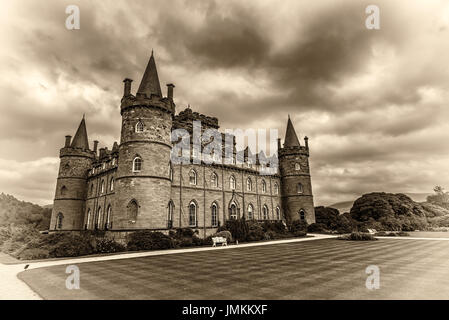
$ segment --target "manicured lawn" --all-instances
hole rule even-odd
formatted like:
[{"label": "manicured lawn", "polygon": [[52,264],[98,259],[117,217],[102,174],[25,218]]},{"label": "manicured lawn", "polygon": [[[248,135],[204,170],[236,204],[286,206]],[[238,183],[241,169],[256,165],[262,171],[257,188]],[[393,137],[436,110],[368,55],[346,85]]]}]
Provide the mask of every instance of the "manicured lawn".
[{"label": "manicured lawn", "polygon": [[[20,273],[19,277],[44,298],[49,299],[449,299],[449,241],[384,239],[368,242],[356,242],[331,239],[303,242],[190,253],[185,253],[78,264],[80,273],[80,290],[68,290],[65,286],[66,277],[65,266],[56,266],[30,270]],[[364,271],[368,265],[377,265],[380,269],[380,290],[368,290],[365,286],[367,275]]]}]

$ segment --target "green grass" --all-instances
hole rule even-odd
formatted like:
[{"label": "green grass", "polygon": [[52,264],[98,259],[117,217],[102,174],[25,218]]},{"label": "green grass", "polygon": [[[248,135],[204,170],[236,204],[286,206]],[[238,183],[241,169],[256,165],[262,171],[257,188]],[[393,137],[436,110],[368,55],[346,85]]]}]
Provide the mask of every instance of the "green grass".
[{"label": "green grass", "polygon": [[[78,264],[81,274],[80,290],[66,290],[65,285],[65,266],[57,266],[30,270],[20,273],[19,277],[44,298],[49,299],[433,299],[449,299],[449,241],[439,241],[382,239],[378,241],[366,242],[341,241],[334,239],[322,240],[211,251],[187,253]],[[373,291],[365,288],[366,275],[365,270],[368,265],[377,265],[380,269],[380,289]]]}]

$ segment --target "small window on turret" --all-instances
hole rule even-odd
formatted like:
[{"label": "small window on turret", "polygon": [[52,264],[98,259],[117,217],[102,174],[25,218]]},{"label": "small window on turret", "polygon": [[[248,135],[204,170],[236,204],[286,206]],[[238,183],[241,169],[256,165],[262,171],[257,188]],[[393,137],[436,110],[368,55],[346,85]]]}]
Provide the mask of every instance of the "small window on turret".
[{"label": "small window on turret", "polygon": [[298,194],[302,194],[304,192],[303,187],[304,186],[300,183],[298,183],[297,186],[297,192]]},{"label": "small window on turret", "polygon": [[137,125],[136,123],[135,131],[138,133],[140,133],[144,131],[144,125],[142,121],[138,121]]},{"label": "small window on turret", "polygon": [[140,172],[142,168],[142,159],[140,157],[136,157],[135,159],[134,157],[133,164],[133,172]]},{"label": "small window on turret", "polygon": [[301,167],[299,163],[295,163],[295,170],[297,171],[301,170]]}]

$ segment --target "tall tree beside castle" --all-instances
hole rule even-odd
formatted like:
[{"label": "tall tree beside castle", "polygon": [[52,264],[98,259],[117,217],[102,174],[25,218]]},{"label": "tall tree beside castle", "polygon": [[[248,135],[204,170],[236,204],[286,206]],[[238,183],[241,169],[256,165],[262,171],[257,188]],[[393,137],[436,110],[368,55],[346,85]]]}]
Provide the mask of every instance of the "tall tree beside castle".
[{"label": "tall tree beside castle", "polygon": [[[74,137],[66,136],[65,145],[60,151],[60,165],[50,227],[50,231],[63,231],[89,229],[108,230],[114,232],[125,232],[142,229],[161,230],[182,227],[190,227],[199,230],[203,236],[214,233],[219,225],[223,225],[226,220],[242,218],[260,220],[305,220],[309,223],[315,222],[309,162],[309,149],[307,136],[302,147],[289,117],[284,144],[278,139],[279,169],[272,175],[263,174],[262,152],[256,156],[257,162],[251,163],[249,155],[252,150],[245,149],[243,164],[235,163],[193,164],[175,164],[171,162],[172,143],[171,132],[175,129],[184,129],[192,135],[194,120],[201,121],[201,130],[219,129],[218,119],[194,112],[188,108],[176,115],[173,97],[174,84],[167,84],[167,96],[163,98],[154,57],[152,53],[136,94],[132,95],[132,79],[124,79],[124,94],[121,100],[121,110],[122,122],[120,143],[115,142],[111,150],[105,147],[98,150],[98,141],[94,141],[92,151],[89,146],[85,119],[83,118]],[[226,134],[220,133],[224,142]],[[234,157],[239,153],[234,150]],[[192,151],[191,158],[196,156]]]}]

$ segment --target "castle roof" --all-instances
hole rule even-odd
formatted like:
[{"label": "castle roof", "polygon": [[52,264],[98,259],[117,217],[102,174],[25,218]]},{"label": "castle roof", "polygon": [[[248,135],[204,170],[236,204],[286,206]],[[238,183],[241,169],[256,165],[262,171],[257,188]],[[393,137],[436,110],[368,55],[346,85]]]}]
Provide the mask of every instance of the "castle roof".
[{"label": "castle roof", "polygon": [[300,144],[294,128],[292,123],[290,117],[288,117],[288,121],[287,126],[284,143],[284,147],[300,147]]},{"label": "castle roof", "polygon": [[151,94],[156,95],[162,98],[162,94],[159,80],[155,60],[152,52],[151,56],[140,84],[138,91],[138,93],[145,93],[149,99],[151,96]]},{"label": "castle roof", "polygon": [[78,128],[71,144],[71,147],[75,148],[79,148],[85,150],[89,150],[89,148],[87,132],[84,115],[83,117],[80,124]]}]

